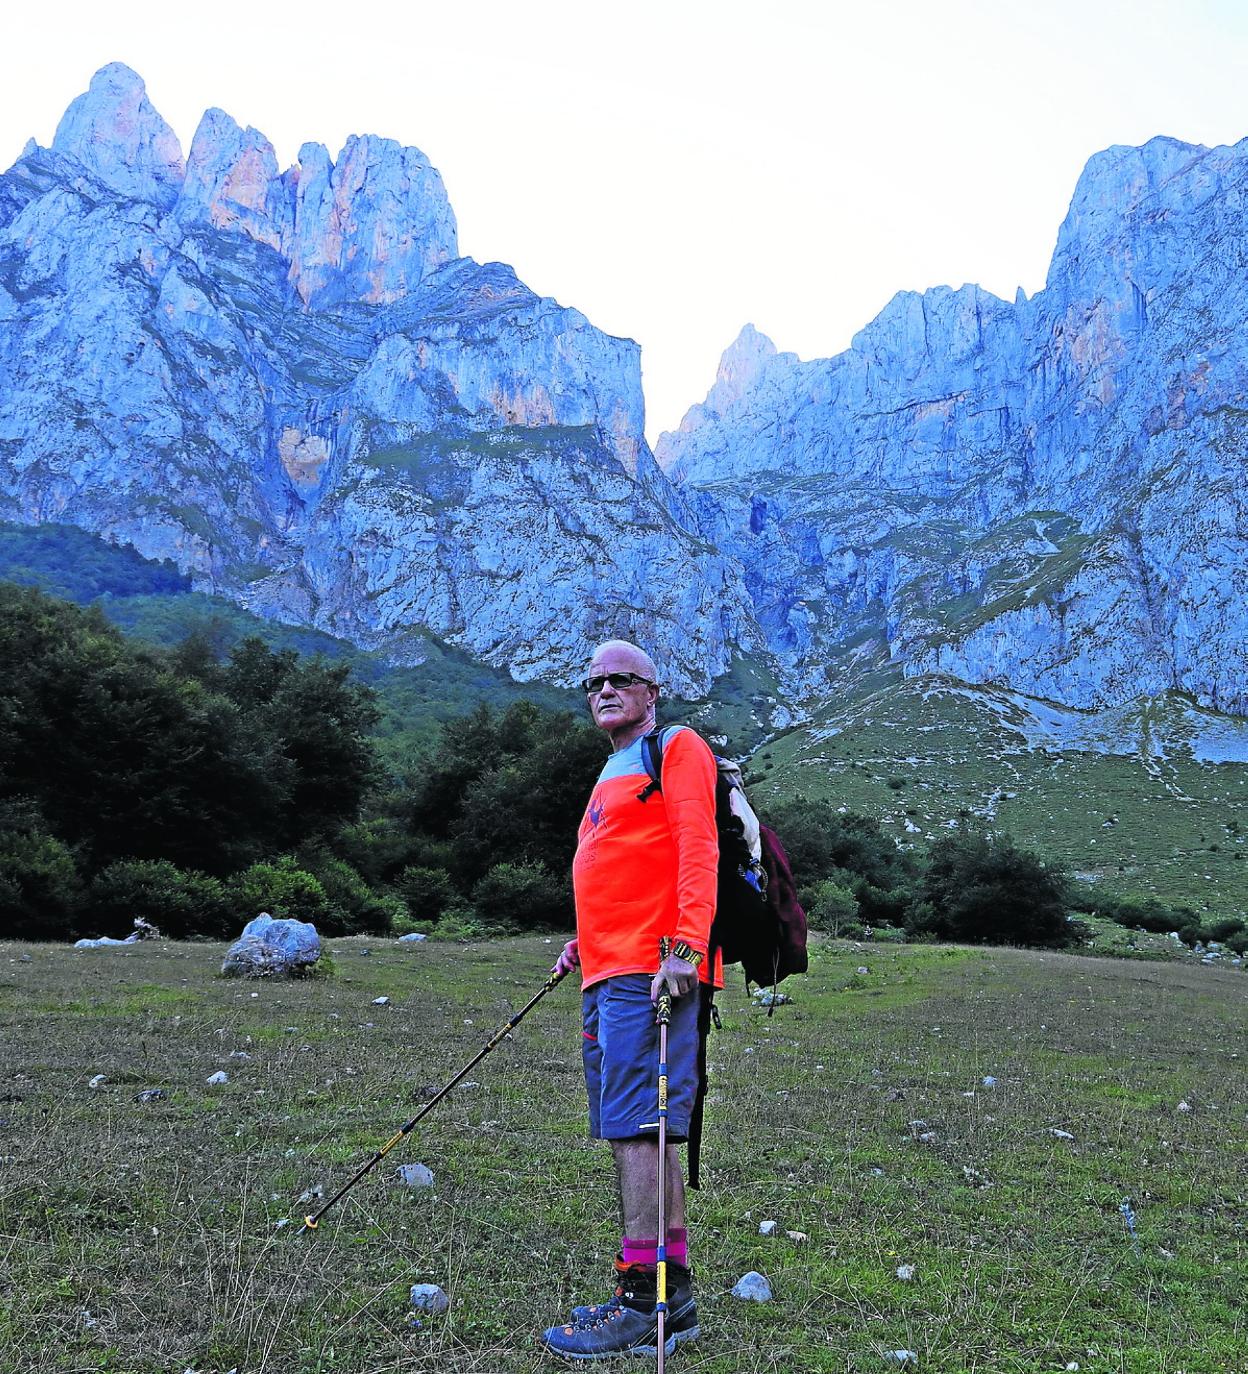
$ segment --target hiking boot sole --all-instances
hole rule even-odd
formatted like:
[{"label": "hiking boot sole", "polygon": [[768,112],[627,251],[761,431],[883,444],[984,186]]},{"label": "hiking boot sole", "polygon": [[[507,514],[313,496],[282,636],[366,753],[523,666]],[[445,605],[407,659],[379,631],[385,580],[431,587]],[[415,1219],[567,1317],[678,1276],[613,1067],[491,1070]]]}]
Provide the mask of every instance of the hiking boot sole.
[{"label": "hiking boot sole", "polygon": [[[587,1353],[575,1353],[561,1350],[543,1343],[547,1352],[566,1360],[581,1362],[627,1358],[631,1356],[639,1356],[654,1359],[658,1356],[657,1342],[653,1344],[641,1344],[618,1350]],[[670,1356],[675,1353],[678,1343],[682,1339],[689,1339],[690,1335],[680,1336],[674,1334],[666,1339],[664,1345],[665,1355]],[[697,1334],[697,1329],[693,1328],[691,1334]]]}]

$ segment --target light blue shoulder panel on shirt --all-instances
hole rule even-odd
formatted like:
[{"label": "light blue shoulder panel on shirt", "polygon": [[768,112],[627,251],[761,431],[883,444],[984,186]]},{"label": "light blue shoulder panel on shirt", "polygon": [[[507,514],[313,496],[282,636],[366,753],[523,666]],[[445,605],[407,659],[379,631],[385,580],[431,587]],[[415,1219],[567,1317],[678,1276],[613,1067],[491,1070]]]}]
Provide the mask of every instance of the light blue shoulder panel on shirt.
[{"label": "light blue shoulder panel on shirt", "polygon": [[[618,778],[634,776],[647,777],[643,753],[643,737],[639,737],[623,750],[612,754],[608,759],[598,779],[599,783]],[[673,736],[688,727],[678,725],[661,727],[663,748],[666,748]]]}]

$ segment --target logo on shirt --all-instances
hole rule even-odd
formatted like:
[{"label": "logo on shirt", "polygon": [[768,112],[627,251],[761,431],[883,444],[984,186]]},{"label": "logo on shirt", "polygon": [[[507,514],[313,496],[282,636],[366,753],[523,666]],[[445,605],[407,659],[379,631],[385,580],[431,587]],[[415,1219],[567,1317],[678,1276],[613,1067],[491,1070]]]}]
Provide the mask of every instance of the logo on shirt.
[{"label": "logo on shirt", "polygon": [[591,801],[588,810],[588,818],[592,827],[596,829],[605,818],[605,806],[600,798],[594,797]]}]

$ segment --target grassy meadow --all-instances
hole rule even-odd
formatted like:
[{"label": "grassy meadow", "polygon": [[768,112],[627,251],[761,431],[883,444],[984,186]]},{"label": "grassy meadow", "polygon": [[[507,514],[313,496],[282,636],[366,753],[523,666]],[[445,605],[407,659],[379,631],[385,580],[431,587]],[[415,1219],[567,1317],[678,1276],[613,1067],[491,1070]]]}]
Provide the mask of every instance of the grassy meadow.
[{"label": "grassy meadow", "polygon": [[[561,986],[309,1237],[299,1235],[305,1189],[334,1189],[539,986],[556,947],[534,936],[487,945],[334,941],[331,977],[262,986],[216,979],[222,945],[165,943],[83,953],[59,946],[0,946],[0,1370],[126,1374],[370,1374],[374,1371],[533,1371],[552,1366],[533,1338],[572,1304],[604,1296],[617,1237],[609,1155],[584,1138],[576,989]],[[690,1209],[704,1336],[670,1361],[683,1372],[887,1370],[887,1351],[912,1350],[930,1374],[1039,1374],[1076,1367],[1088,1374],[1241,1374],[1248,1369],[1247,1082],[1244,1075],[1248,981],[1237,971],[1023,951],[824,943],[771,1020],[732,984],[713,1043],[705,1185]],[[429,1280],[448,1290],[450,1310],[409,1327],[408,1286]],[[741,1304],[727,1290],[749,1268],[765,1272],[776,1290],[772,1305]],[[419,1160],[434,1171],[433,1193],[402,1189],[391,1166]],[[1119,1208],[1127,1197],[1136,1216],[1134,1241]],[[166,1101],[136,1102],[143,1088],[164,1088]]]},{"label": "grassy meadow", "polygon": [[1184,904],[1217,917],[1248,913],[1248,762],[1248,733],[1242,721],[1199,711],[1176,696],[1096,715],[1022,699],[998,689],[931,676],[888,685],[767,742],[748,760],[750,795],[765,809],[768,798],[828,798],[851,811],[873,817],[903,846],[922,847],[955,825],[975,820],[1012,835],[1018,843],[1066,866],[1084,888]]}]

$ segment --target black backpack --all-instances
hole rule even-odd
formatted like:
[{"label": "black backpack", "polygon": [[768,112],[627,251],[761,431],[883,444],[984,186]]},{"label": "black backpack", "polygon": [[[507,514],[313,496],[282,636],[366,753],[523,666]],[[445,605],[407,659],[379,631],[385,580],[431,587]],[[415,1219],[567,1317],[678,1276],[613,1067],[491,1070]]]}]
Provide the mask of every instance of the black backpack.
[{"label": "black backpack", "polygon": [[[807,918],[799,902],[787,855],[774,832],[759,823],[746,798],[738,765],[717,755],[716,824],[719,842],[717,906],[710,939],[709,962],[713,965],[716,948],[720,950],[725,964],[740,963],[749,982],[774,985],[789,974],[807,971]],[[699,1015],[698,1085],[687,1144],[687,1184],[693,1190],[700,1187],[700,1151],[706,1095],[709,1087],[706,1045],[712,1020],[719,1024],[712,985],[701,984]],[[642,756],[649,782],[637,797],[642,803],[662,787],[663,729],[642,737]],[[769,1004],[768,1017],[774,1012],[775,1000]]]},{"label": "black backpack", "polygon": [[[710,941],[710,958],[718,948],[725,964],[740,963],[748,982],[774,986],[788,975],[807,971],[807,920],[798,899],[787,855],[774,832],[759,823],[746,797],[738,765],[717,755],[716,824],[719,842],[717,905]],[[642,802],[661,788],[664,730],[658,730],[642,738],[642,756],[650,784],[638,795]]]}]

